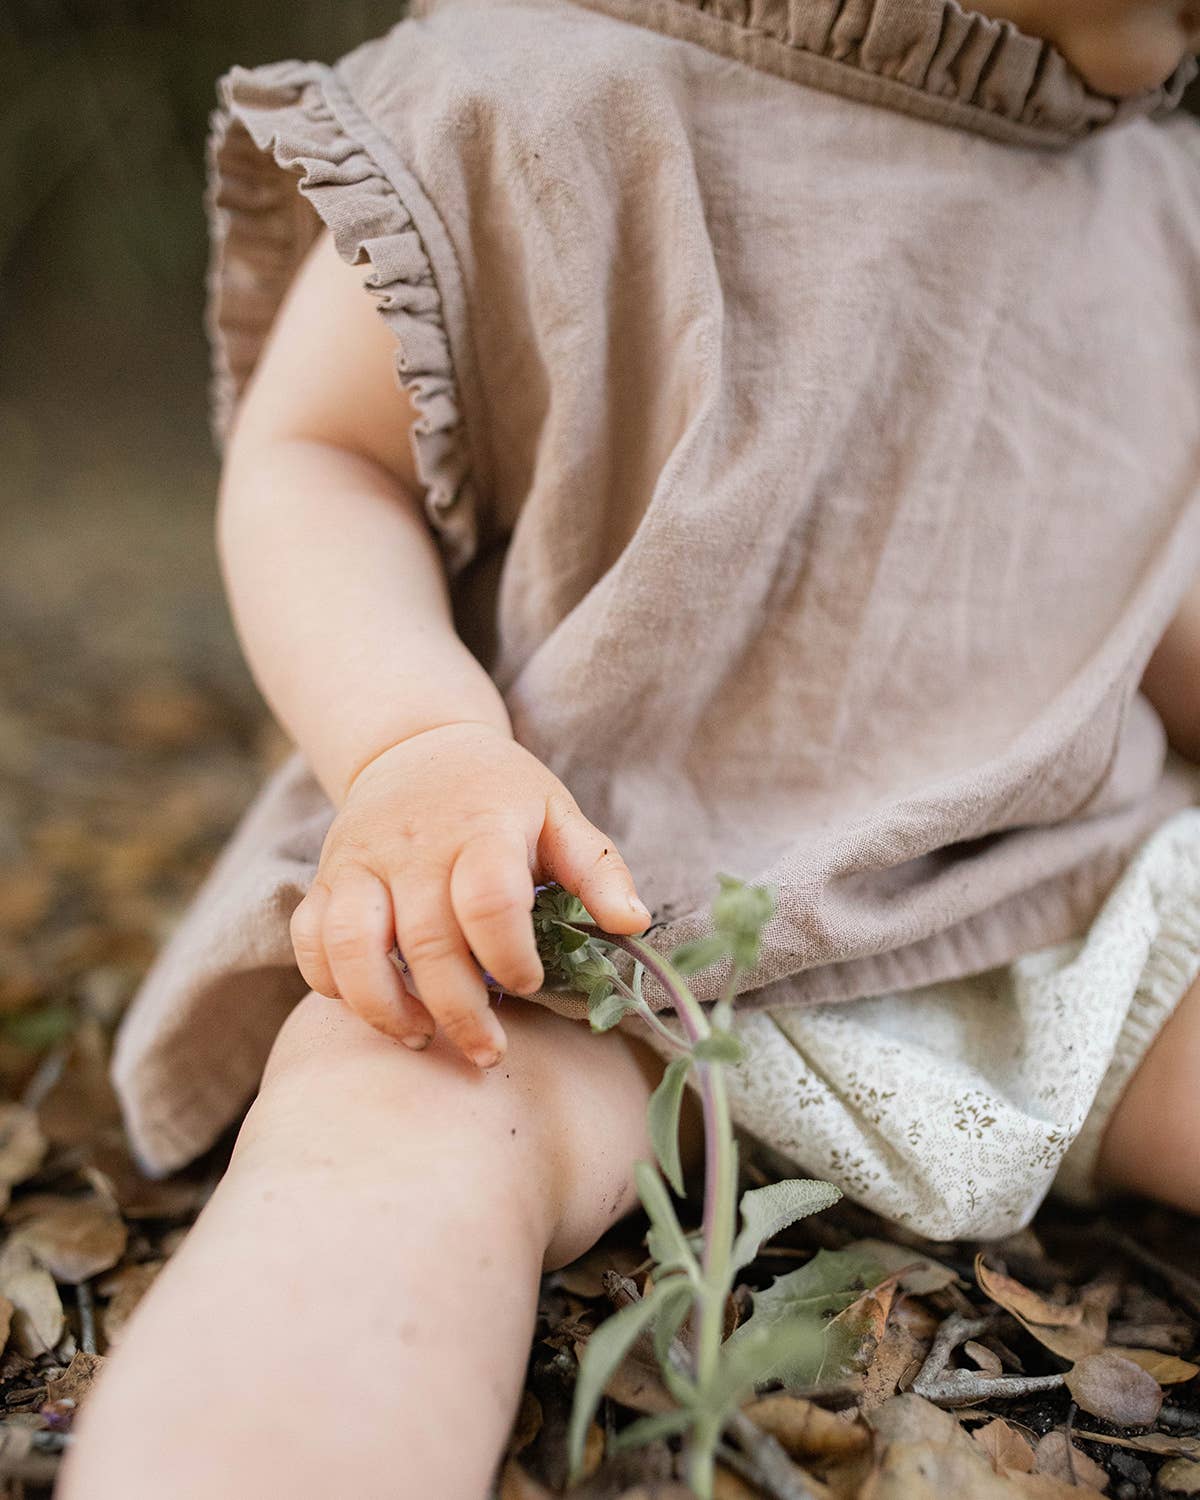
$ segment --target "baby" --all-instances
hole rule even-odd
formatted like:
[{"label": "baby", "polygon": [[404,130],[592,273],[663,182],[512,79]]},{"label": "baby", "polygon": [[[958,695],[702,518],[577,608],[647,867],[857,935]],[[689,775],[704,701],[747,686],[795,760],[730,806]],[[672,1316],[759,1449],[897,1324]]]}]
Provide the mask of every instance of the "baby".
[{"label": "baby", "polygon": [[[720,870],[783,875],[783,914],[748,990],[839,1006],[988,969],[1081,933],[1139,846],[1188,797],[1160,792],[1161,724],[1184,754],[1200,753],[1200,676],[1195,389],[1200,203],[1183,166],[1195,129],[1150,121],[1175,103],[1200,36],[1197,13],[1163,0],[1010,0],[967,14],[951,1],[712,6],[695,0],[441,0],[338,64],[235,70],[209,158],[222,239],[210,315],[225,422],[218,544],[237,629],[262,692],[302,753],[254,814],[126,1023],[116,1076],[144,1165],[161,1173],[206,1146],[265,1070],[222,1182],[135,1316],[82,1415],[59,1500],[484,1498],[517,1409],[542,1271],[569,1263],[635,1204],[631,1166],[650,1154],[644,1110],[663,1063],[633,1028],[592,1035],[572,998],[547,993],[529,918],[536,882],[559,881],[611,932],[689,937]],[[1172,999],[1103,1122],[1095,1179],[1200,1211],[1200,943],[1180,956]],[[1061,208],[1065,252],[1021,235],[997,247],[989,204],[1019,216],[1038,195]],[[1143,256],[1136,306],[1104,305],[1103,236]],[[1032,401],[1024,443],[996,414],[1007,400]],[[1101,183],[1111,221],[1074,257]],[[246,853],[273,817],[270,883]],[[1076,389],[1055,385],[1054,360],[1077,346]],[[1061,558],[1026,577],[1026,541]]]}]

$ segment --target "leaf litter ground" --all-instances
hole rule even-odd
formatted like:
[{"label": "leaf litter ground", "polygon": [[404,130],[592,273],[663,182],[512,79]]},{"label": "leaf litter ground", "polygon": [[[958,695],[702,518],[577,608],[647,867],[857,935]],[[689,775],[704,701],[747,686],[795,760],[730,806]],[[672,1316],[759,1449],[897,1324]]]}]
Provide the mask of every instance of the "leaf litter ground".
[{"label": "leaf litter ground", "polygon": [[[0,680],[9,705],[0,729],[0,1300],[0,1497],[45,1498],[74,1419],[138,1300],[179,1244],[224,1169],[237,1127],[191,1168],[161,1183],[143,1180],[131,1161],[106,1073],[113,1030],[137,982],[260,779],[283,751],[238,672],[203,652],[187,663],[148,655],[145,635],[122,639],[110,622],[102,652],[77,632],[58,636],[21,618],[0,619]],[[760,1392],[727,1433],[716,1493],[725,1500],[749,1497],[916,1500],[931,1496],[1055,1498],[1082,1489],[1122,1499],[1200,1492],[1200,1225],[1189,1219],[1132,1199],[1096,1215],[1048,1204],[1029,1229],[992,1245],[935,1244],[912,1238],[846,1202],[797,1224],[747,1266],[726,1313],[731,1335],[756,1307],[816,1320],[828,1329],[830,1355],[816,1384]],[[670,1408],[652,1351],[636,1344],[615,1374],[588,1439],[585,1478],[568,1492],[566,1434],[579,1352],[600,1320],[647,1292],[643,1221],[629,1218],[578,1263],[544,1279],[524,1395],[496,1492],[498,1500],[652,1500],[687,1496],[671,1441],[605,1457],[610,1440],[634,1419]],[[746,1142],[743,1187],[759,1186],[795,1170]],[[682,1215],[689,1230],[700,1217],[694,1196]]]}]

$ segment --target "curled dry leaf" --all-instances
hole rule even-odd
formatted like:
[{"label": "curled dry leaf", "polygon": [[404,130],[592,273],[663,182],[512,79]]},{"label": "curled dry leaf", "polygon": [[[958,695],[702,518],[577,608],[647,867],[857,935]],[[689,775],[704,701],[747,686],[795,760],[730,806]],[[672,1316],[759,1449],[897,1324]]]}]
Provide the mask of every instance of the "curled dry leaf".
[{"label": "curled dry leaf", "polygon": [[13,1238],[27,1245],[40,1262],[61,1282],[77,1284],[113,1267],[125,1252],[128,1228],[110,1204],[97,1198],[45,1198],[39,1199],[35,1210],[22,1219]]},{"label": "curled dry leaf", "polygon": [[0,1292],[13,1306],[11,1338],[20,1352],[33,1358],[51,1350],[62,1337],[65,1321],[62,1305],[53,1277],[36,1260],[28,1246],[11,1239],[0,1254]]},{"label": "curled dry leaf", "polygon": [[759,1398],[742,1409],[759,1429],[773,1436],[791,1457],[838,1459],[863,1450],[870,1442],[870,1431],[856,1415],[848,1419],[804,1398],[783,1394],[775,1394]]},{"label": "curled dry leaf", "polygon": [[911,1392],[894,1397],[867,1415],[867,1420],[886,1445],[881,1460],[860,1491],[860,1500],[943,1500],[952,1495],[957,1500],[1015,1500],[1011,1480],[995,1472],[990,1457],[953,1416]]},{"label": "curled dry leaf", "polygon": [[1167,1385],[1185,1382],[1200,1374],[1200,1366],[1170,1354],[1164,1353],[1156,1349],[1120,1346],[1108,1345],[1108,1352],[1118,1355],[1137,1364],[1149,1374],[1161,1385]]},{"label": "curled dry leaf", "polygon": [[1200,1461],[1200,1438],[1189,1436],[1176,1436],[1157,1432],[1140,1435],[1115,1436],[1077,1429],[1075,1435],[1088,1441],[1126,1448],[1136,1451],[1160,1455],[1186,1457]]},{"label": "curled dry leaf", "polygon": [[968,1340],[962,1347],[963,1353],[972,1359],[982,1373],[998,1376],[1003,1373],[1003,1364],[997,1355],[990,1349],[974,1340]]},{"label": "curled dry leaf", "polygon": [[1083,1358],[1065,1374],[1064,1381],[1078,1405],[1084,1410],[1122,1427],[1148,1427],[1157,1419],[1163,1397],[1158,1382],[1139,1365],[1110,1351],[1106,1350]]},{"label": "curled dry leaf", "polygon": [[1106,1489],[1109,1477],[1106,1470],[1070,1442],[1065,1431],[1054,1430],[1042,1436],[1037,1445],[1035,1459],[1035,1471],[1061,1480],[1068,1484],[1078,1484],[1100,1490]]},{"label": "curled dry leaf", "polygon": [[120,1268],[102,1279],[97,1286],[100,1293],[110,1299],[101,1314],[101,1323],[106,1344],[110,1349],[119,1339],[132,1312],[165,1263],[162,1259]]},{"label": "curled dry leaf", "polygon": [[1014,1472],[1029,1473],[1034,1471],[1035,1456],[1033,1447],[1023,1433],[1002,1418],[995,1418],[982,1427],[975,1430],[972,1435],[990,1457],[996,1472],[1002,1474]]},{"label": "curled dry leaf", "polygon": [[36,1171],[44,1159],[48,1144],[34,1113],[20,1104],[9,1102],[0,1104],[0,1207],[7,1206],[11,1187],[24,1181]]},{"label": "curled dry leaf", "polygon": [[1036,1339],[1053,1352],[1068,1360],[1077,1361],[1100,1350],[1104,1344],[1107,1319],[1106,1297],[1096,1296],[1095,1300],[1083,1300],[1068,1308],[1051,1303],[1016,1280],[987,1266],[981,1251],[975,1259],[975,1274],[979,1285],[986,1295],[1014,1317]]},{"label": "curled dry leaf", "polygon": [[1200,1462],[1190,1459],[1174,1458],[1167,1461],[1157,1472],[1156,1483],[1160,1493],[1191,1495],[1200,1494]]}]

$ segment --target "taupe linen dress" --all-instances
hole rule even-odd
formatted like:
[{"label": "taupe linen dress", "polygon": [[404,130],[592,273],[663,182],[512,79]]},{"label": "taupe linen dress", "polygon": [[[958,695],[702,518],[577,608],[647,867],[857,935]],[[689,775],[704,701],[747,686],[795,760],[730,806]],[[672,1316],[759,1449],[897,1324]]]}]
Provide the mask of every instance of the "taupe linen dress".
[{"label": "taupe linen dress", "polygon": [[[1172,111],[1194,67],[1124,104],[1092,93],[1050,45],[942,0],[435,0],[331,66],[291,60],[225,73],[208,143],[214,434],[221,441],[296,264],[324,221],[396,336],[396,370],[423,413],[413,445],[464,636],[501,688],[518,734],[620,846],[658,923],[651,939],[665,950],[704,931],[718,870],[776,885],[780,904],[740,1004],[773,1013],[961,979],[1083,935],[1147,836],[1194,797],[1137,682],[1200,560],[1200,130]],[[113,1074],[142,1164],[163,1173],[204,1148],[251,1097],[276,1028],[305,988],[291,957],[287,918],[310,881],[332,810],[297,755],[266,786],[137,996],[119,1035]],[[541,992],[540,1001],[578,1015],[581,997]],[[718,967],[699,982],[709,998],[725,979]]]}]

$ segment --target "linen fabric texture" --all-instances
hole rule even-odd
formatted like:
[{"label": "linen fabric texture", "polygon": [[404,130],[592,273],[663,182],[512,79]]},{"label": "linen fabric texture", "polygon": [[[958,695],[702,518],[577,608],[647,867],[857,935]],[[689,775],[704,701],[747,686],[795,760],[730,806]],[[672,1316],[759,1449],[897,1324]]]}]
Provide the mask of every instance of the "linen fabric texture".
[{"label": "linen fabric texture", "polygon": [[[779,896],[756,969],[740,977],[739,1007],[770,1012],[950,983],[1084,935],[1139,846],[1194,795],[1137,683],[1200,562],[1200,131],[1173,110],[1195,66],[1123,104],[1093,93],[1049,44],[937,0],[430,0],[331,66],[292,59],[223,74],[208,145],[213,432],[221,444],[296,266],[324,223],[396,337],[396,377],[420,409],[413,448],[463,636],[504,693],[518,739],[556,773],[624,855],[656,920],[648,939],[663,952],[708,932],[718,871],[773,885]],[[297,753],[270,778],[136,995],[118,1035],[112,1074],[142,1167],[161,1175],[203,1151],[252,1096],[275,1031],[305,989],[291,953],[287,919],[310,882],[333,810]],[[578,1017],[583,996],[543,989],[536,1000]],[[703,1000],[719,994],[729,971],[719,964],[693,981]]]}]

